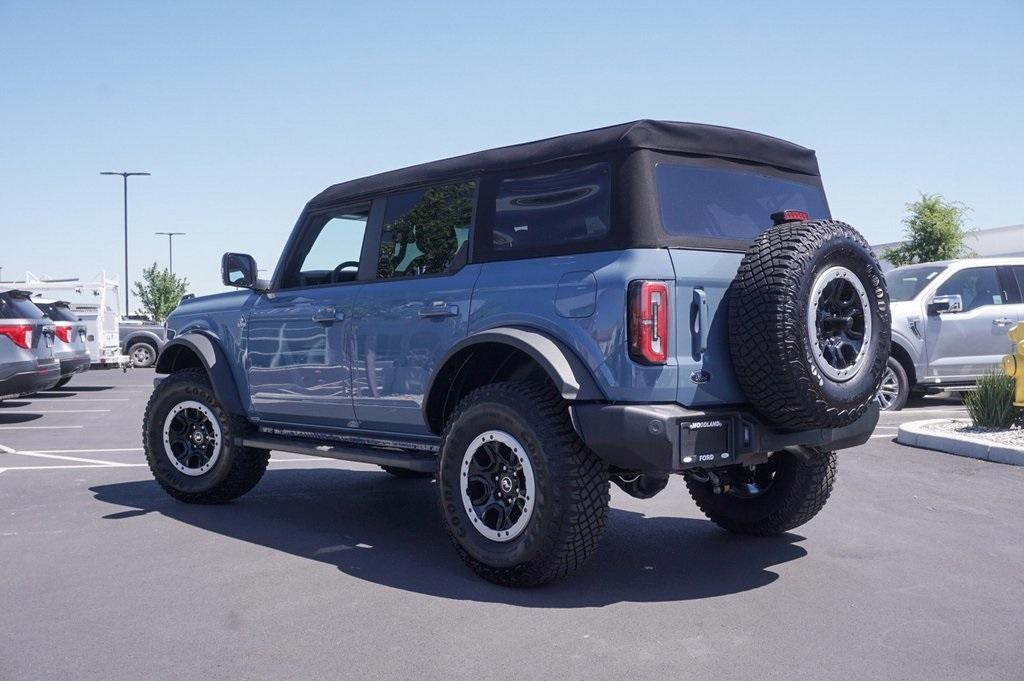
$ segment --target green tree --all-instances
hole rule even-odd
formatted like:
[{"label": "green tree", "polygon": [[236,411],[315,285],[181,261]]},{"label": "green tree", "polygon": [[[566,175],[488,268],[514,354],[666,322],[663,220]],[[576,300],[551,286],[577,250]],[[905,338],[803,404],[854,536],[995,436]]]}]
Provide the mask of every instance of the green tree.
[{"label": "green tree", "polygon": [[965,227],[965,218],[970,209],[958,202],[948,202],[940,195],[922,193],[919,200],[906,204],[907,214],[903,221],[905,228],[905,240],[897,247],[886,249],[881,256],[897,267],[915,263],[948,260],[973,255],[972,251],[965,246],[965,239],[971,231]]},{"label": "green tree", "polygon": [[187,279],[177,277],[167,269],[159,270],[155,261],[152,266],[143,269],[143,282],[136,281],[134,285],[134,293],[140,302],[142,307],[136,313],[146,315],[159,322],[164,321],[171,311],[173,311],[187,291],[188,287]]}]

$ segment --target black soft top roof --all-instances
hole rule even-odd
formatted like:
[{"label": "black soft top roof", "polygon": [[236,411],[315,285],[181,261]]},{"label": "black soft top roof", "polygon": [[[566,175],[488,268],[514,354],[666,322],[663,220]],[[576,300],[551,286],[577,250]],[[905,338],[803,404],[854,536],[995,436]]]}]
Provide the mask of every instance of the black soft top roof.
[{"label": "black soft top roof", "polygon": [[772,166],[816,177],[819,171],[814,151],[784,140],[756,133],[721,126],[667,121],[640,120],[617,125],[473,153],[386,172],[334,185],[326,189],[310,201],[311,206],[326,205],[393,190],[398,188],[484,172],[517,168],[584,156],[644,149],[744,161]]}]

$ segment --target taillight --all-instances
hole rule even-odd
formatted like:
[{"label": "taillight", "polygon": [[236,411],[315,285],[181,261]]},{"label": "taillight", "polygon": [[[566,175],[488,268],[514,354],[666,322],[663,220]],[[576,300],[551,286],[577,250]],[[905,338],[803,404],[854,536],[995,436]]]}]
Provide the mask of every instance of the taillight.
[{"label": "taillight", "polygon": [[771,214],[771,217],[774,225],[784,224],[790,222],[798,222],[807,221],[809,218],[809,214],[804,211],[789,209]]},{"label": "taillight", "polygon": [[9,338],[17,345],[26,349],[30,348],[32,343],[32,325],[0,325],[0,336],[5,336]]},{"label": "taillight", "polygon": [[669,337],[668,318],[668,285],[661,281],[633,281],[629,288],[629,347],[632,358],[639,362],[649,364],[663,364],[667,362]]},{"label": "taillight", "polygon": [[70,340],[72,328],[70,324],[57,324],[55,327],[55,334],[58,339],[65,343],[70,343]]}]

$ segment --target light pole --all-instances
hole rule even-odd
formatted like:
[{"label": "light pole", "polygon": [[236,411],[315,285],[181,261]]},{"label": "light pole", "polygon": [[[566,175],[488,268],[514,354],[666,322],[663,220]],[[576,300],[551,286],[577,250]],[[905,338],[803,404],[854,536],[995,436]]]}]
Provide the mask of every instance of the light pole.
[{"label": "light pole", "polygon": [[168,237],[169,253],[169,271],[172,276],[173,274],[173,236],[180,235],[184,235],[187,233],[181,232],[156,232],[155,235],[165,235]]},{"label": "light pole", "polygon": [[127,181],[129,176],[150,176],[149,172],[123,172],[106,171],[99,173],[102,175],[114,175],[121,176],[123,180],[124,214],[124,279],[125,309],[121,315],[126,315],[130,314],[129,303],[128,261],[128,214],[127,191]]}]

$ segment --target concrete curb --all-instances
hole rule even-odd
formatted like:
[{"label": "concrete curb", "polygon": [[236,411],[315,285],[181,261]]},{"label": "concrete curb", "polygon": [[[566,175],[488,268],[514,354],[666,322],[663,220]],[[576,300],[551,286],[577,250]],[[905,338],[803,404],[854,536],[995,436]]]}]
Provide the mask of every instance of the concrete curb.
[{"label": "concrete curb", "polygon": [[901,444],[945,452],[956,455],[1012,465],[1024,466],[1024,448],[1000,444],[962,434],[942,433],[925,428],[931,424],[954,421],[954,419],[931,419],[904,423],[899,426],[896,440]]}]

